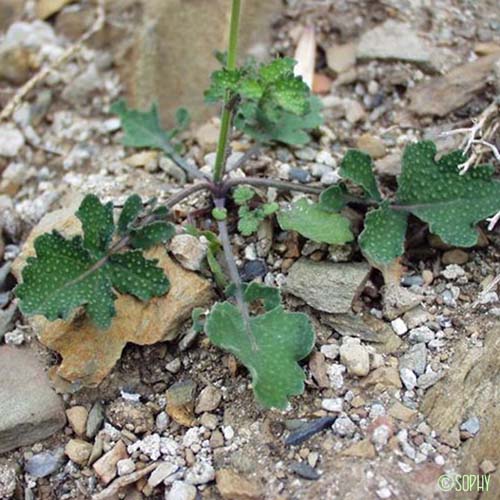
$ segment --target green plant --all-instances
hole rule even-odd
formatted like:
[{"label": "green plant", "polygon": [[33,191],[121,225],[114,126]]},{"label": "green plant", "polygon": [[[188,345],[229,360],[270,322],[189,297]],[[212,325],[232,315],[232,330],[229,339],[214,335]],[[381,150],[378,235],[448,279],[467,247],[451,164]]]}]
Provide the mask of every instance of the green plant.
[{"label": "green plant", "polygon": [[[178,127],[168,132],[162,128],[156,106],[147,111],[130,110],[122,100],[111,108],[121,118],[125,146],[160,149],[186,171],[197,182],[183,189],[157,208],[154,200],[144,203],[135,195],[127,200],[115,226],[112,204],[103,205],[93,194],[86,197],[77,213],[84,233],[68,241],[56,232],[40,236],[35,243],[36,257],[30,258],[23,272],[23,283],[16,289],[24,314],[44,314],[48,319],[65,318],[76,308],[82,306],[98,327],[107,328],[114,314],[115,292],[132,294],[142,301],[168,292],[168,279],[153,261],[145,259],[142,250],[167,241],[175,232],[167,219],[171,208],[196,192],[205,191],[211,194],[213,219],[219,235],[189,225],[184,228],[189,235],[206,238],[208,245],[207,261],[220,291],[225,290],[226,300],[214,305],[203,320],[203,311],[193,310],[194,329],[205,331],[213,344],[234,354],[250,371],[255,395],[264,407],[286,408],[288,398],[303,392],[305,375],[298,362],[310,354],[315,338],[310,319],[305,314],[286,312],[277,289],[254,283],[242,284],[233,254],[228,229],[232,214],[227,208],[228,196],[238,205],[238,229],[244,236],[254,233],[264,218],[276,212],[279,225],[286,230],[293,230],[314,241],[342,245],[355,239],[350,223],[343,213],[347,205],[367,207],[365,226],[359,238],[360,249],[375,266],[385,266],[403,253],[408,217],[412,214],[429,224],[431,230],[449,244],[471,246],[477,239],[475,223],[500,210],[500,182],[492,180],[492,167],[482,166],[460,177],[457,167],[464,159],[459,151],[437,160],[435,146],[427,141],[407,146],[395,201],[383,198],[377,185],[371,159],[362,152],[352,150],[347,153],[341,165],[342,183],[325,190],[275,179],[255,177],[230,178],[225,170],[228,145],[233,125],[257,141],[257,146],[249,151],[253,155],[261,143],[274,142],[300,145],[310,140],[309,132],[321,123],[318,101],[299,77],[293,75],[293,60],[282,59],[260,66],[252,62],[236,67],[240,0],[233,0],[228,53],[218,58],[224,67],[212,75],[211,85],[206,94],[207,101],[222,103],[221,124],[213,175],[204,174],[180,156],[180,144],[175,144],[176,135],[187,124],[188,116],[184,110],[177,114]],[[251,186],[319,195],[318,203],[303,198],[280,210],[276,203],[262,203]],[[217,258],[221,249],[225,257],[228,280]],[[353,196],[349,190],[353,184],[361,188],[364,196]]]}]

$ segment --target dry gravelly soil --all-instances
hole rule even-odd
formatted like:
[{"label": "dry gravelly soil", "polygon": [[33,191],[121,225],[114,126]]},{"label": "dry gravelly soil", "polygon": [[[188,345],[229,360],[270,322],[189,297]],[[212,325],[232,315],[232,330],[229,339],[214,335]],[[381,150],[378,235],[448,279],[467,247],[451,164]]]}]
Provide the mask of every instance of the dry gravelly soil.
[{"label": "dry gravelly soil", "polygon": [[[238,483],[241,498],[297,499],[422,498],[453,498],[455,494],[438,492],[436,479],[445,472],[461,470],[465,447],[480,436],[483,429],[475,430],[474,407],[466,414],[458,448],[444,442],[436,430],[423,413],[422,401],[439,379],[460,368],[453,361],[457,346],[482,347],[500,312],[497,294],[492,292],[475,308],[471,307],[489,281],[500,273],[496,232],[483,229],[491,244],[452,254],[415,227],[410,251],[405,259],[403,285],[423,295],[419,328],[427,327],[424,347],[429,375],[437,374],[428,387],[394,386],[394,380],[381,379],[370,385],[367,380],[379,366],[392,370],[399,381],[398,362],[412,345],[411,332],[400,335],[402,344],[391,353],[379,352],[366,341],[360,343],[370,351],[371,375],[363,378],[346,374],[336,353],[344,338],[326,322],[325,316],[289,294],[284,298],[291,309],[309,312],[317,331],[318,366],[306,361],[307,383],[305,394],[292,400],[288,411],[263,411],[254,403],[247,371],[201,336],[182,352],[175,342],[147,347],[128,345],[113,372],[99,387],[64,396],[66,408],[83,404],[88,410],[99,400],[107,413],[102,433],[106,451],[120,438],[129,446],[155,434],[174,439],[178,446],[168,459],[179,466],[179,471],[155,488],[148,487],[144,479],[122,492],[126,499],[167,498],[173,480],[186,481],[185,471],[195,463],[203,464],[196,491],[199,498],[222,498],[213,477],[213,469],[229,468],[249,481]],[[441,60],[442,67],[429,71],[401,61],[356,63],[357,73],[322,96],[331,104],[325,111],[326,122],[319,136],[301,152],[277,148],[263,151],[261,157],[248,163],[245,170],[315,183],[327,183],[347,148],[355,146],[361,134],[370,134],[383,150],[379,164],[386,174],[380,179],[388,193],[395,184],[390,161],[410,141],[450,128],[465,126],[495,98],[495,85],[488,85],[445,118],[419,118],[407,111],[409,88],[472,59],[477,42],[499,42],[500,20],[496,2],[435,1],[354,2],[292,2],[274,28],[274,52],[292,56],[302,25],[315,24],[318,41],[317,73],[329,75],[324,48],[333,43],[346,43],[389,18],[404,20],[425,37],[430,47],[448,48],[450,56]],[[13,200],[19,230],[15,239],[6,236],[2,260],[14,257],[30,230],[47,211],[59,207],[69,192],[76,190],[121,199],[130,192],[164,197],[179,184],[179,172],[158,167],[158,161],[134,168],[124,161],[135,152],[123,150],[116,121],[106,111],[123,89],[107,53],[87,48],[77,60],[65,64],[29,98],[40,102],[40,115],[31,129],[39,139],[39,143],[22,128],[26,143],[11,160],[22,165],[5,193]],[[1,459],[15,465],[17,479],[16,499],[89,498],[103,488],[93,468],[64,459],[58,469],[44,479],[34,479],[23,471],[27,459],[43,451],[55,452],[75,436],[69,426],[46,441],[5,454]],[[263,253],[255,238],[236,238],[233,243],[243,270],[256,270],[255,258],[266,265],[257,279],[282,284],[292,263],[302,255],[323,262],[343,252],[304,242],[269,225],[267,236],[274,240]],[[200,391],[210,383],[223,398],[207,413],[204,427],[198,420],[190,430],[165,416],[166,390],[178,380],[196,383],[195,405]],[[382,278],[375,270],[352,306],[357,313],[377,314],[383,309]],[[283,441],[299,420],[328,416],[338,416],[336,423],[297,446],[286,446]],[[47,367],[58,362],[57,355],[46,351],[20,319],[15,335],[6,336],[8,342],[35,345]],[[72,99],[70,90],[74,77],[96,62],[100,69],[86,96]],[[207,161],[202,139],[194,129],[184,136],[187,153],[201,168]],[[130,455],[137,469],[155,460],[146,444]],[[479,470],[493,472],[500,464],[486,455]],[[49,50],[68,45],[55,31]],[[347,260],[359,261],[363,259],[355,248],[347,252]],[[188,205],[177,209],[178,225],[184,222]],[[322,165],[317,156],[322,150],[332,153]],[[0,103],[4,104],[11,88],[3,87]],[[343,453],[359,442],[363,444],[349,456]],[[491,364],[491,377],[498,376],[498,364]],[[0,158],[0,173],[11,163]],[[196,222],[203,226],[205,212],[201,211]],[[458,498],[480,498],[480,493],[471,493]],[[198,208],[208,207],[205,200],[196,200]],[[413,321],[411,312],[402,318],[407,323]],[[499,493],[491,492],[482,498],[495,498]],[[442,140],[439,147],[449,147],[451,142]],[[332,97],[347,99],[341,106]],[[397,400],[408,408],[406,412],[396,405]],[[135,394],[141,402],[130,401]]]}]

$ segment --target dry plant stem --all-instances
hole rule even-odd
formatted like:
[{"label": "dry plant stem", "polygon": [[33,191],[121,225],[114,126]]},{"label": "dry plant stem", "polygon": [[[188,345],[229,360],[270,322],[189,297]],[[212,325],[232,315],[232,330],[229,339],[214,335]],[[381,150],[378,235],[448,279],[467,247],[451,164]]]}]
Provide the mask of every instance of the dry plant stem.
[{"label": "dry plant stem", "polygon": [[224,182],[224,186],[227,190],[233,187],[241,185],[249,185],[257,187],[268,187],[283,191],[293,191],[319,195],[324,190],[320,188],[293,183],[266,178],[250,177],[243,178],[237,178],[229,179]]},{"label": "dry plant stem", "polygon": [[30,91],[47,78],[50,73],[61,65],[66,62],[82,49],[84,43],[104,26],[105,18],[105,11],[104,0],[99,0],[96,11],[97,15],[96,19],[92,25],[77,41],[77,42],[69,47],[51,64],[42,69],[23,85],[9,101],[0,113],[0,121],[8,119]]},{"label": "dry plant stem", "polygon": [[[235,286],[235,298],[243,318],[243,320],[253,351],[258,351],[258,348],[255,337],[251,329],[250,320],[250,315],[247,303],[244,298],[243,289],[241,279],[234,259],[232,247],[230,242],[227,224],[225,220],[217,220],[219,235],[228,269],[230,280]],[[216,208],[223,209],[225,208],[225,200],[222,198],[215,198],[214,203]]]}]

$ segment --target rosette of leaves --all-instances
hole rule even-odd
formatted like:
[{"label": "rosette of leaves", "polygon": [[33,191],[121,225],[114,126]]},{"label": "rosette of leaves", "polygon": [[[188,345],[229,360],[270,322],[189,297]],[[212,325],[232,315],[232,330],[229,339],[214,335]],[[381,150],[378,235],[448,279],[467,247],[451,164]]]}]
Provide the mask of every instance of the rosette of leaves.
[{"label": "rosette of leaves", "polygon": [[50,320],[67,319],[75,308],[82,307],[96,326],[102,329],[107,329],[116,313],[114,305],[116,293],[129,294],[142,301],[147,301],[156,296],[164,295],[169,289],[169,281],[155,259],[145,259],[142,251],[167,241],[175,234],[174,226],[164,221],[167,212],[161,208],[155,209],[153,205],[146,212],[139,196],[133,195],[127,198],[116,225],[113,221],[113,203],[102,204],[95,195],[87,195],[83,200],[76,214],[81,223],[83,234],[68,238],[55,231],[41,235],[34,241],[35,257],[29,257],[22,273],[22,283],[15,289],[20,302],[20,310],[27,315],[41,314]]},{"label": "rosette of leaves", "polygon": [[244,236],[250,236],[258,230],[259,226],[264,219],[274,213],[279,209],[279,205],[276,203],[265,203],[256,208],[251,208],[250,203],[256,196],[256,192],[252,189],[245,186],[241,186],[236,189],[233,194],[233,198],[236,204],[239,205],[238,214],[239,218],[238,225],[239,232]]},{"label": "rosette of leaves", "polygon": [[309,87],[303,82],[302,78],[294,75],[295,60],[288,58],[283,58],[260,66],[250,63],[234,70],[224,68],[213,73],[210,87],[205,93],[206,102],[222,102],[225,98],[236,106],[235,126],[259,142],[266,143],[274,141],[290,144],[299,145],[307,143],[310,139],[309,131],[322,124],[322,118],[320,114],[321,106],[320,100],[311,95]]},{"label": "rosette of leaves", "polygon": [[274,407],[283,409],[287,407],[289,397],[301,394],[304,389],[305,374],[298,362],[306,357],[311,351],[314,345],[315,337],[310,320],[306,314],[286,312],[282,305],[279,290],[255,283],[243,286],[244,300],[249,304],[261,301],[263,311],[259,314],[245,315],[238,306],[229,301],[216,304],[212,309],[205,322],[205,331],[212,343],[234,355],[250,372],[252,379],[252,387],[257,400],[266,408]]}]

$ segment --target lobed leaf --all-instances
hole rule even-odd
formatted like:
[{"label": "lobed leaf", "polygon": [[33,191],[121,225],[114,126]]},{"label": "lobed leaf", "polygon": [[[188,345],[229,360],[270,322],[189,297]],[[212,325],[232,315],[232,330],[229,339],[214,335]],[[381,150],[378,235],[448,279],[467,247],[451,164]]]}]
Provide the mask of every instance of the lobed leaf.
[{"label": "lobed leaf", "polygon": [[373,169],[373,163],[371,157],[366,153],[356,150],[349,150],[344,157],[341,163],[340,172],[341,176],[350,180],[356,184],[361,186],[371,199],[380,202],[382,199],[378,189]]},{"label": "lobed leaf", "polygon": [[[274,407],[285,409],[290,396],[302,394],[304,388],[305,374],[298,362],[309,354],[314,344],[315,337],[310,320],[305,314],[286,312],[280,304],[263,314],[251,317],[246,325],[242,315],[238,308],[229,302],[215,304],[205,323],[206,334],[215,345],[231,353],[245,365],[251,374],[253,391],[258,401],[266,408]],[[255,342],[256,350],[252,346],[251,337]]]},{"label": "lobed leaf", "polygon": [[310,239],[317,242],[322,242],[330,244],[343,244],[353,240],[353,235],[350,229],[350,224],[348,220],[338,213],[332,213],[325,210],[318,204],[310,203],[306,198],[302,198],[286,209],[278,213],[278,221],[283,230],[293,230]]},{"label": "lobed leaf", "polygon": [[471,169],[465,175],[460,175],[458,167],[465,159],[460,151],[453,152],[436,161],[436,147],[431,141],[421,141],[406,147],[403,155],[401,175],[398,180],[397,200],[399,204],[406,206],[407,210],[428,224],[431,232],[438,235],[446,244],[467,247],[477,244],[478,234],[476,227],[477,223],[500,211],[500,182],[492,179],[494,170],[492,166],[484,165]]},{"label": "lobed leaf", "polygon": [[124,235],[128,233],[132,225],[137,219],[143,209],[143,204],[141,199],[139,195],[134,194],[127,198],[125,202],[119,217],[117,227],[118,225],[118,231],[120,235]]},{"label": "lobed leaf", "polygon": [[375,265],[384,265],[388,264],[404,253],[404,246],[408,214],[403,212],[394,210],[390,208],[386,202],[378,208],[369,212],[366,216],[364,229],[359,237],[359,245],[364,255]]},{"label": "lobed leaf", "polygon": [[156,221],[139,229],[131,231],[130,236],[131,247],[145,250],[162,243],[165,243],[171,239],[175,234],[175,228],[173,224],[159,221]]}]

